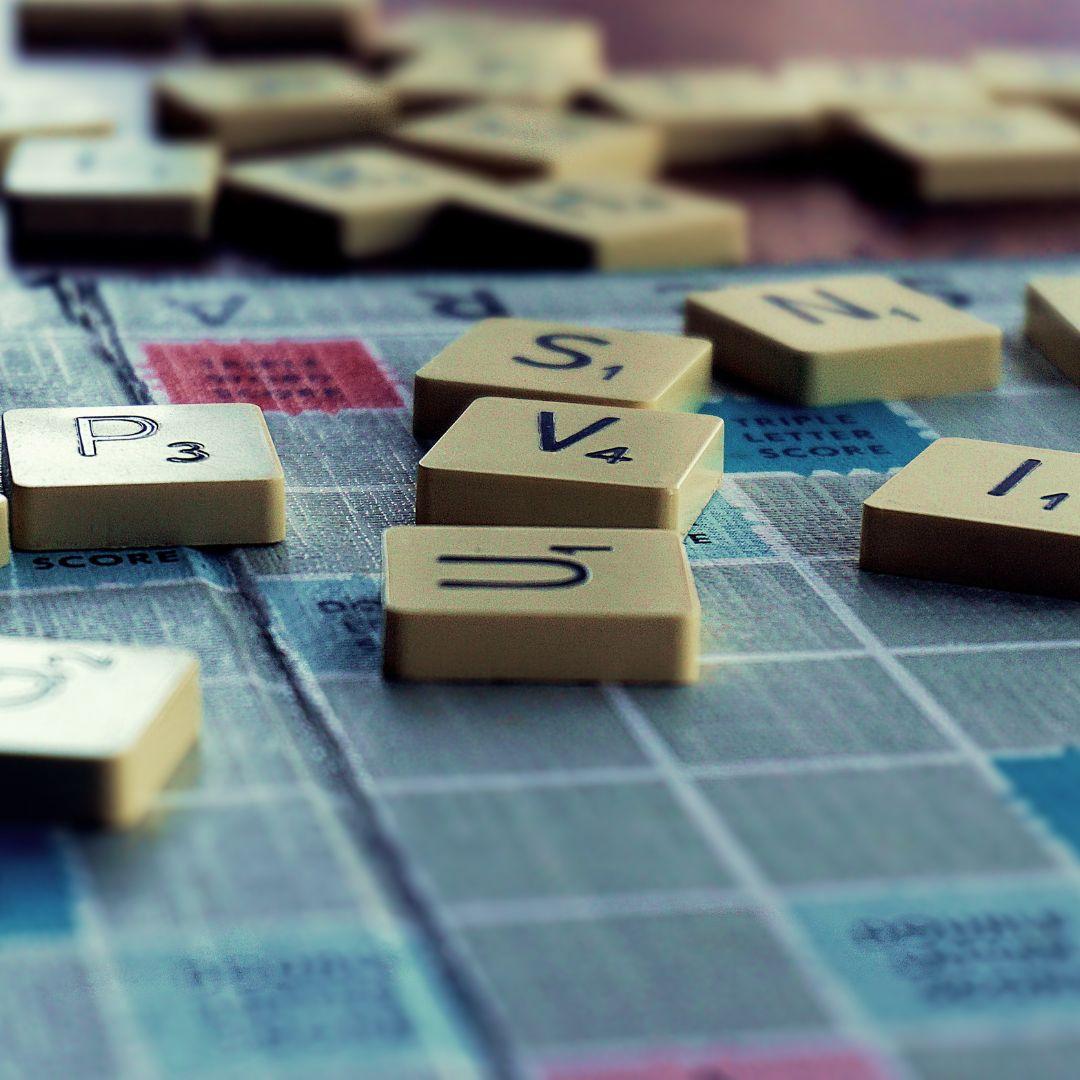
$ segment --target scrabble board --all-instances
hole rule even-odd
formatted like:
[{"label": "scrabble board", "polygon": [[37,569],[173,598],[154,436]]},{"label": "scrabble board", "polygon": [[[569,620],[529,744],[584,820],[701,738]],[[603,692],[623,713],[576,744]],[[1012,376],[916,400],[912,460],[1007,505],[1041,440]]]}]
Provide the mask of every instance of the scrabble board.
[{"label": "scrabble board", "polygon": [[289,537],[278,547],[18,553],[0,575],[0,633],[186,647],[201,656],[206,709],[201,749],[169,787],[149,825],[124,835],[8,826],[0,830],[0,1046],[12,1074],[356,1076],[526,1076],[575,1080],[651,1077],[824,1078],[1070,1076],[1080,1042],[1080,831],[1067,794],[1080,780],[1080,610],[1075,602],[858,572],[861,500],[941,434],[1076,451],[1078,390],[1021,338],[1024,284],[1034,276],[1078,272],[1078,259],[862,264],[1005,329],[1005,381],[997,391],[911,402],[800,408],[721,391],[704,408],[726,421],[726,480],[685,541],[704,608],[703,681],[689,689],[398,685],[380,678],[381,530],[411,521],[418,457],[409,414],[413,373],[480,318],[504,315],[677,333],[686,293],[820,272],[786,267],[656,274],[235,276],[64,273],[6,279],[0,287],[0,355],[5,408],[251,401],[264,409],[286,473]]},{"label": "scrabble board", "polygon": [[[881,272],[1006,330],[1006,378],[999,391],[920,402],[797,408],[725,392],[706,407],[726,421],[726,483],[686,538],[706,621],[702,683],[685,689],[388,685],[379,675],[381,531],[412,520],[418,447],[409,416],[414,371],[481,318],[504,315],[678,333],[687,292],[818,273],[819,268],[621,275],[372,274],[294,278],[232,251],[189,269],[123,274],[0,262],[0,401],[3,407],[253,402],[264,408],[286,471],[290,534],[284,546],[211,551],[177,547],[17,554],[0,573],[0,633],[188,648],[201,657],[206,710],[202,741],[142,828],[123,835],[12,825],[0,827],[0,1075],[534,1077],[540,1080],[838,1080],[1072,1078],[1080,1045],[1080,828],[1071,809],[1080,774],[1080,618],[1076,602],[858,573],[860,503],[939,434],[1077,451],[1077,390],[1022,340],[1023,288],[1032,277],[1080,272],[1080,259],[1024,259],[1026,252],[1075,252],[1080,230],[1074,202],[896,213],[814,171],[781,179],[751,166],[684,178],[692,186],[745,202],[753,220],[751,260],[760,264],[829,260],[829,274]],[[701,0],[641,1],[573,0],[550,8],[606,18],[616,60],[630,64],[725,59],[777,62],[790,54],[958,52],[991,40],[1076,41],[1080,11],[1066,0],[1027,10],[980,1],[942,20],[938,0],[860,5],[867,18],[837,18],[836,0],[788,0],[701,19]],[[17,61],[35,74],[90,77],[125,131],[140,131],[153,62],[39,55]]]}]

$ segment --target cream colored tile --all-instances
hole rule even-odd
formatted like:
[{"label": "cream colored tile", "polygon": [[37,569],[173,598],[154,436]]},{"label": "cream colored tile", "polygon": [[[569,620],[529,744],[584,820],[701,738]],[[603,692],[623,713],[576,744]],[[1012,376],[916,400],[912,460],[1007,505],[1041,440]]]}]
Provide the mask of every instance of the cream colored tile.
[{"label": "cream colored tile", "polygon": [[473,181],[452,171],[387,150],[372,148],[354,148],[247,161],[230,167],[226,174],[229,215],[243,218],[243,226],[269,236],[280,235],[281,243],[294,249],[300,245],[321,249],[329,246],[345,257],[362,258],[389,253],[403,248],[420,237],[436,212]]},{"label": "cream colored tile", "polygon": [[577,94],[596,84],[602,76],[599,69],[552,64],[546,55],[532,47],[527,48],[490,46],[485,49],[459,49],[451,48],[427,49],[398,67],[386,80],[407,109],[417,109],[483,103],[504,103],[558,107],[564,105]]},{"label": "cream colored tile", "polygon": [[929,296],[907,288],[884,276],[871,275],[831,277],[735,287],[689,296],[686,309],[686,331],[713,341],[717,373],[737,378],[770,394],[806,405],[826,405],[858,400],[926,397],[989,389],[999,383],[1002,359],[1000,329]]},{"label": "cream colored tile", "polygon": [[345,63],[312,60],[253,63],[224,62],[173,69],[158,78],[155,91],[159,125],[171,134],[204,136],[215,140],[228,152],[250,152],[312,143],[347,140],[387,130],[396,120],[396,101],[386,86],[362,75]]},{"label": "cream colored tile", "polygon": [[418,371],[414,386],[414,431],[419,439],[440,437],[476,398],[483,397],[521,398],[672,411],[694,411],[709,397],[712,350],[708,342],[679,336],[588,327],[580,325],[507,318],[480,321]]},{"label": "cream colored tile", "polygon": [[645,177],[653,175],[659,167],[661,150],[659,133],[650,127],[576,114],[536,106],[482,105],[439,114],[405,124],[393,134],[396,142],[407,149],[503,178],[540,177]]},{"label": "cream colored tile", "polygon": [[857,121],[856,129],[869,143],[894,161],[897,173],[920,197],[928,201],[971,201],[1071,197],[1080,194],[1080,127],[1048,110],[1022,106],[991,106],[962,111],[895,114],[866,114]]},{"label": "cream colored tile", "polygon": [[219,186],[220,153],[212,146],[184,143],[166,144],[130,139],[29,138],[19,141],[12,153],[5,174],[5,188],[17,230],[26,236],[137,237],[199,241],[208,237]]},{"label": "cream colored tile", "polygon": [[355,47],[363,51],[371,47],[378,35],[379,13],[378,0],[194,0],[194,10],[200,30],[213,45],[229,48],[279,47],[285,45],[295,49]]},{"label": "cream colored tile", "polygon": [[1080,113],[1080,51],[1036,50],[998,50],[983,50],[974,57],[973,66],[977,78],[992,98],[1006,103],[1046,105]]},{"label": "cream colored tile", "polygon": [[4,416],[4,446],[10,473],[14,547],[26,550],[116,548],[140,546],[266,544],[283,540],[285,531],[284,474],[260,408],[244,404],[125,406],[10,410]]},{"label": "cream colored tile", "polygon": [[664,529],[687,533],[721,483],[723,468],[723,422],[712,416],[561,402],[482,398],[473,402],[421,461],[418,473],[416,523],[446,525],[575,526]]},{"label": "cream colored tile", "polygon": [[35,44],[113,44],[137,47],[159,48],[176,43],[183,36],[187,15],[187,0],[18,0],[16,10],[19,28],[24,39]]},{"label": "cream colored tile", "polygon": [[89,822],[117,827],[131,826],[145,816],[158,793],[197,740],[202,713],[198,657],[178,650],[0,637],[0,811],[6,816]]},{"label": "cream colored tile", "polygon": [[407,56],[435,50],[443,54],[451,52],[531,52],[544,56],[552,67],[592,71],[601,70],[604,62],[604,37],[599,25],[587,19],[565,18],[519,17],[479,12],[426,10],[401,17],[388,24],[381,43],[385,52]]},{"label": "cream colored tile", "polygon": [[483,680],[550,682],[581,681],[691,683],[699,677],[700,605],[679,534],[657,530],[607,529],[395,527],[384,533],[385,671],[389,677],[416,681]]},{"label": "cream colored tile", "polygon": [[987,587],[1080,598],[1080,454],[976,440],[940,438],[864,502],[860,565],[862,569]]},{"label": "cream colored tile", "polygon": [[821,132],[820,112],[806,96],[788,82],[749,67],[721,67],[615,74],[590,93],[592,100],[625,119],[658,127],[663,134],[665,163],[674,166],[699,165],[804,145]]},{"label": "cream colored tile", "polygon": [[0,166],[6,161],[16,142],[22,138],[37,136],[106,136],[114,131],[114,119],[108,108],[89,93],[86,86],[52,79],[21,78],[16,80],[5,80],[0,89]]},{"label": "cream colored tile", "polygon": [[9,507],[7,497],[0,495],[0,567],[8,565],[10,561],[11,550],[10,539]]},{"label": "cream colored tile", "polygon": [[1028,285],[1026,292],[1026,316],[1025,333],[1029,340],[1068,377],[1080,386],[1080,275],[1036,277]]},{"label": "cream colored tile", "polygon": [[462,239],[472,252],[484,252],[496,266],[509,257],[539,265],[589,266],[605,270],[663,269],[736,264],[746,260],[749,228],[745,209],[732,201],[693,194],[668,185],[631,180],[555,180],[504,188],[474,189],[459,200],[466,216]]},{"label": "cream colored tile", "polygon": [[894,60],[794,60],[783,66],[781,76],[788,85],[834,119],[844,120],[868,111],[921,111],[976,107],[987,102],[987,96],[970,70],[959,64],[929,59]]}]

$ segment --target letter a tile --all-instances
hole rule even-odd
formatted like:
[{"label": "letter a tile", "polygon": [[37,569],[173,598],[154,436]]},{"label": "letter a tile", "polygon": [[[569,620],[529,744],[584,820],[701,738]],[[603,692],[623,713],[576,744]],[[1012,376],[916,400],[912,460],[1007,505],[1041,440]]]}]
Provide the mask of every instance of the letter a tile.
[{"label": "letter a tile", "polygon": [[993,388],[1001,380],[1001,330],[883,276],[852,276],[735,287],[688,297],[686,311],[686,330],[714,342],[717,374],[733,377],[775,396],[806,405],[824,405],[871,399],[889,400],[946,395]]},{"label": "letter a tile", "polygon": [[863,570],[1080,599],[1080,453],[966,439],[939,438],[864,502],[860,564]]},{"label": "letter a tile", "polygon": [[594,328],[577,325],[502,318],[481,321],[422,368],[415,377],[414,432],[421,440],[440,437],[474,399],[481,397],[521,398],[603,404],[628,408],[694,412],[710,395],[711,346],[705,341],[671,335]]},{"label": "letter a tile", "polygon": [[127,406],[11,410],[4,415],[4,448],[10,474],[14,547],[25,550],[116,548],[140,546],[266,544],[284,539],[284,474],[260,408],[246,404]]},{"label": "letter a tile", "polygon": [[483,528],[402,526],[384,533],[385,671],[389,677],[418,681],[495,680],[499,681],[689,683],[697,680],[699,667],[700,605],[680,536],[672,531],[623,529]]},{"label": "letter a tile", "polygon": [[594,405],[487,398],[476,400],[419,463],[416,521],[421,524],[530,526],[534,525],[648,528],[688,531],[721,482],[723,462],[723,422],[711,416]]}]

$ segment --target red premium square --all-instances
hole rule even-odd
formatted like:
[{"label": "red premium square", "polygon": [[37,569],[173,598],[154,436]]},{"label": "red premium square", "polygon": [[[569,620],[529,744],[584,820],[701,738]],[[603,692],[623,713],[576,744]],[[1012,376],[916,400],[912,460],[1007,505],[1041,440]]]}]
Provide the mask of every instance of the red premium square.
[{"label": "red premium square", "polygon": [[308,411],[337,412],[343,409],[401,408],[404,402],[391,377],[360,340],[333,340],[329,341],[213,342],[150,344],[144,347],[148,367],[147,380],[172,403],[250,402],[265,410],[294,414]]}]

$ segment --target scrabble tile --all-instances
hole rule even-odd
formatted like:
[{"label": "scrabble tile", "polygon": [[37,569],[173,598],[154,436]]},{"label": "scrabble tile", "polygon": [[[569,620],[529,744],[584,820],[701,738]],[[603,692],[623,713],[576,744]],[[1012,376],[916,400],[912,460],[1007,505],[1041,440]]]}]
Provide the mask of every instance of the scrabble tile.
[{"label": "scrabble tile", "polygon": [[782,67],[782,79],[832,118],[841,120],[869,111],[947,110],[977,106],[987,102],[987,97],[971,72],[959,64],[924,59],[920,60],[795,60]]},{"label": "scrabble tile", "polygon": [[156,102],[160,127],[171,134],[211,137],[229,153],[248,152],[311,143],[353,139],[385,130],[394,122],[396,105],[392,94],[383,86],[357,73],[346,64],[329,61],[279,62],[263,63],[224,63],[178,68],[161,76],[156,83]]},{"label": "scrabble tile", "polygon": [[1080,52],[1005,50],[986,50],[974,55],[973,66],[976,76],[989,95],[996,100],[1012,104],[1031,104],[1051,106],[1073,113],[1080,113]]},{"label": "scrabble tile", "polygon": [[553,64],[548,56],[534,47],[525,48],[492,46],[485,49],[428,49],[398,67],[388,78],[388,83],[407,109],[422,109],[489,102],[559,107],[564,105],[577,94],[598,82],[602,74],[595,68]]},{"label": "scrabble tile", "polygon": [[9,410],[4,416],[4,448],[10,476],[14,546],[24,551],[185,545],[198,546],[277,543],[285,537],[284,475],[260,408],[244,404],[151,406],[147,405]]},{"label": "scrabble tile", "polygon": [[36,45],[114,45],[130,47],[160,48],[177,43],[184,32],[187,14],[187,0],[18,0],[17,15],[19,29],[23,40]]},{"label": "scrabble tile", "polygon": [[723,473],[723,422],[711,416],[553,401],[510,400],[492,397],[475,400],[419,463],[417,490],[416,523],[433,525],[588,526],[611,528],[649,528],[688,532],[718,487]]},{"label": "scrabble tile", "polygon": [[1026,317],[1025,332],[1028,339],[1069,378],[1080,385],[1080,276],[1037,277],[1029,283],[1026,292]]},{"label": "scrabble tile", "polygon": [[209,235],[219,182],[220,154],[213,147],[195,144],[163,144],[133,139],[32,138],[19,141],[12,153],[5,174],[5,187],[18,234],[28,237],[132,237],[201,241]]},{"label": "scrabble tile", "polygon": [[76,821],[119,827],[132,826],[145,816],[157,794],[198,739],[202,713],[198,658],[185,651],[82,642],[4,637],[0,639],[0,813],[5,817]]},{"label": "scrabble tile", "polygon": [[898,114],[866,114],[857,121],[856,130],[870,145],[889,158],[905,184],[926,201],[989,200],[1075,196],[1080,193],[1080,128],[1048,110],[1023,106],[988,106],[968,110]]},{"label": "scrabble tile", "polygon": [[458,214],[449,218],[460,234],[448,236],[446,250],[456,244],[474,259],[485,258],[493,265],[568,266],[615,270],[678,268],[735,264],[745,260],[747,252],[747,215],[735,202],[689,193],[672,186],[633,180],[556,180],[499,188],[472,189],[457,200]]},{"label": "scrabble tile", "polygon": [[365,51],[377,37],[379,6],[377,0],[195,0],[194,9],[200,31],[213,46],[227,49],[286,48],[301,50],[319,48],[339,49],[352,46]]},{"label": "scrabble tile", "polygon": [[697,680],[699,667],[700,605],[679,534],[660,530],[605,529],[424,527],[403,526],[384,533],[385,674],[393,678],[418,681],[486,680],[544,682],[580,682],[691,683]]},{"label": "scrabble tile", "polygon": [[231,166],[226,173],[227,215],[230,219],[244,218],[244,227],[272,239],[277,246],[330,249],[347,258],[364,258],[396,251],[417,239],[440,208],[470,180],[453,172],[388,150],[373,148],[351,148],[274,158],[253,160]]},{"label": "scrabble tile", "polygon": [[936,441],[864,502],[860,564],[863,570],[1080,599],[1080,454],[969,439],[945,438]]},{"label": "scrabble tile", "polygon": [[604,63],[603,34],[598,24],[586,19],[526,17],[509,16],[487,12],[437,11],[428,10],[397,18],[383,33],[382,49],[391,54],[411,56],[426,52],[437,52],[443,55],[468,51],[532,52],[544,56],[554,68],[600,70]]},{"label": "scrabble tile", "polygon": [[0,165],[6,162],[18,139],[36,136],[105,136],[113,132],[114,120],[107,108],[87,93],[84,87],[55,80],[21,79],[6,81],[0,87]]},{"label": "scrabble tile", "polygon": [[617,74],[589,93],[591,100],[625,119],[658,127],[662,131],[665,163],[674,166],[693,166],[774,151],[806,143],[820,131],[819,113],[808,97],[786,82],[751,68],[729,67],[710,69],[677,69],[668,71]]},{"label": "scrabble tile", "polygon": [[0,494],[0,567],[8,565],[10,561],[10,533],[8,500]]},{"label": "scrabble tile", "polygon": [[905,287],[882,275],[854,275],[742,286],[690,295],[686,308],[686,331],[712,340],[717,371],[779,397],[806,405],[823,405],[862,400],[937,396],[992,388],[999,383],[1002,361],[1001,330],[934,298]]},{"label": "scrabble tile", "polygon": [[503,178],[638,177],[652,176],[659,167],[661,147],[659,133],[649,127],[536,107],[501,105],[481,105],[411,121],[394,132],[394,141],[407,149]]},{"label": "scrabble tile", "polygon": [[479,397],[521,398],[668,411],[694,411],[709,397],[712,350],[707,342],[676,336],[510,318],[497,318],[480,321],[418,371],[414,386],[414,434],[421,439],[437,438]]}]

